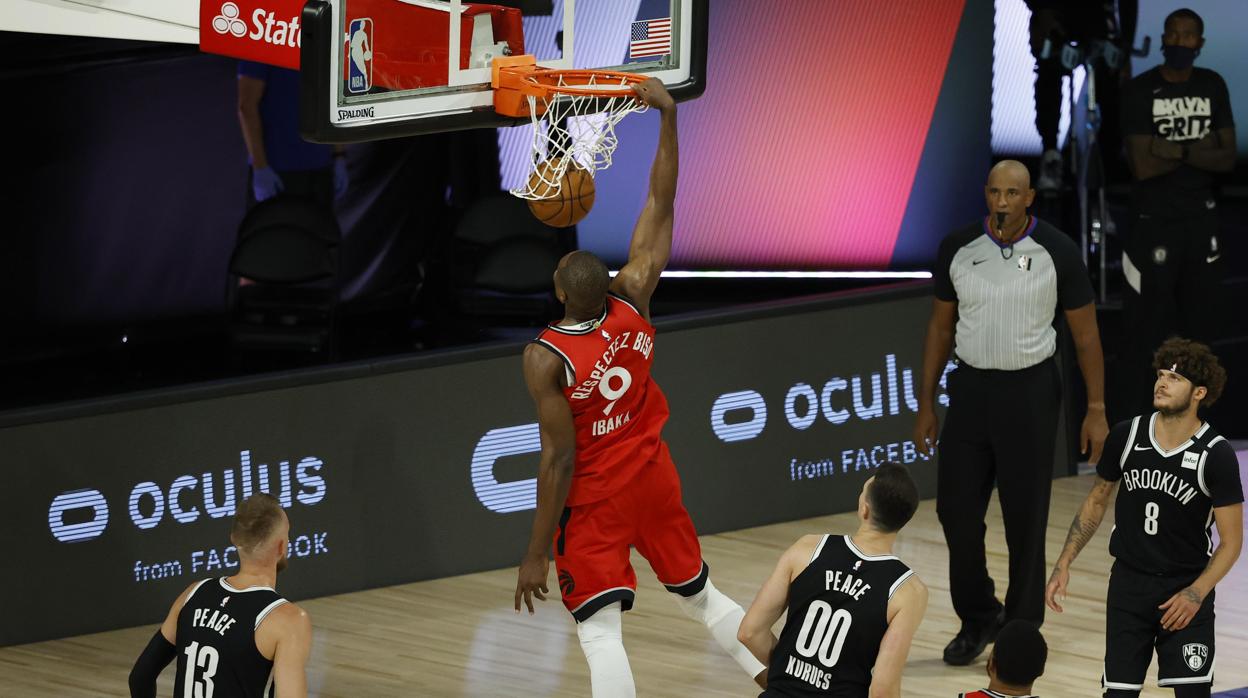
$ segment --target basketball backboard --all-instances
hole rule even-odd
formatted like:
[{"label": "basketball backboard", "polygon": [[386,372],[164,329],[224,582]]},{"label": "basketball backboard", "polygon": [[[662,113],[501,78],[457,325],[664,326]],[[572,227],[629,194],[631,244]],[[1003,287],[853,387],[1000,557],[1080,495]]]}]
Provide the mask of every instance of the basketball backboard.
[{"label": "basketball backboard", "polygon": [[[528,123],[496,114],[490,84],[493,57],[531,53],[542,67],[565,69],[610,69],[659,77],[679,101],[699,96],[705,87],[708,0],[554,0],[550,15],[522,16],[520,10],[500,5],[452,0],[310,0],[303,10],[301,128],[303,137],[315,142],[342,143],[469,128],[506,126]],[[457,60],[449,60],[451,46],[457,47]]]}]

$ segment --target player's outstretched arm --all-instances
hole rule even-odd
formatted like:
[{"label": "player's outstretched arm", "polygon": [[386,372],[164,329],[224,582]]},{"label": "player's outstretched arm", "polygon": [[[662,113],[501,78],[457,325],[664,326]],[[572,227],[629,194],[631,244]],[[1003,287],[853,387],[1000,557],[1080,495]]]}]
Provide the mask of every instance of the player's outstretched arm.
[{"label": "player's outstretched arm", "polygon": [[670,257],[674,219],[674,207],[678,174],[678,148],[676,108],[675,102],[659,79],[651,78],[634,87],[638,99],[660,111],[661,126],[658,147],[652,168],[647,201],[636,223],[630,244],[628,261],[612,282],[610,290],[629,299],[649,322],[649,300]]},{"label": "player's outstretched arm", "polygon": [[1106,480],[1097,474],[1091,490],[1072,522],[1064,546],[1046,587],[1045,601],[1048,607],[1060,613],[1064,609],[1059,605],[1058,597],[1065,598],[1069,581],[1069,570],[1077,556],[1094,535],[1103,519],[1111,497],[1118,483]]},{"label": "player's outstretched arm", "polygon": [[1161,620],[1162,628],[1169,631],[1181,630],[1189,624],[1207,596],[1235,564],[1242,550],[1243,530],[1243,502],[1214,508],[1213,513],[1220,540],[1204,571],[1191,585],[1175,594],[1158,608],[1165,612]]},{"label": "player's outstretched arm", "polygon": [[576,443],[574,423],[570,407],[562,390],[564,365],[553,352],[536,344],[529,344],[524,353],[524,375],[529,392],[537,407],[541,444],[541,453],[537,484],[537,507],[528,547],[519,568],[515,599],[515,611],[520,612],[522,600],[530,613],[534,612],[532,596],[544,601],[548,589],[546,581],[549,569],[549,549],[570,488],[574,467]]},{"label": "player's outstretched arm", "polygon": [[[772,631],[773,626],[787,608],[790,582],[808,563],[821,537],[816,535],[808,535],[802,537],[782,555],[772,573],[764,583],[742,620],[738,630],[738,639],[766,668],[769,664],[777,639]],[[754,678],[761,688],[767,688],[767,669]]]},{"label": "player's outstretched arm", "polygon": [[928,598],[928,589],[915,575],[897,588],[889,602],[889,625],[882,639],[872,674],[872,680],[869,691],[869,698],[900,698],[902,673],[913,638],[925,614]]},{"label": "player's outstretched arm", "polygon": [[177,619],[183,606],[198,583],[194,583],[186,587],[174,601],[164,621],[136,661],[129,675],[129,689],[132,698],[155,698],[157,677],[176,656],[176,639]]},{"label": "player's outstretched arm", "polygon": [[270,631],[277,635],[273,659],[273,679],[277,698],[307,698],[306,664],[310,654],[312,639],[312,629],[309,616],[304,610],[293,604],[287,603],[276,608],[260,627],[270,626]]},{"label": "player's outstretched arm", "polygon": [[935,392],[941,376],[952,351],[958,303],[938,299],[934,299],[925,339],[918,411],[914,433],[914,444],[921,453],[930,454],[935,446],[939,431],[938,419],[935,413]]}]

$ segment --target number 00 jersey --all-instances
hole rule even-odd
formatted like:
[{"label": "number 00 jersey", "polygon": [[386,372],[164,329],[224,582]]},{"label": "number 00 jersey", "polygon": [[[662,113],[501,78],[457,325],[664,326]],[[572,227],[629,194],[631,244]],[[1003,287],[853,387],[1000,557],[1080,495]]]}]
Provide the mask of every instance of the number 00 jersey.
[{"label": "number 00 jersey", "polygon": [[270,612],[287,601],[269,587],[234,588],[223,578],[200,581],[179,612],[176,634],[178,656],[174,692],[174,698],[269,698],[273,696],[272,661],[263,657],[255,645],[255,630]]},{"label": "number 00 jersey", "polygon": [[762,696],[815,696],[866,697],[880,644],[888,626],[887,605],[894,591],[914,573],[895,556],[867,556],[857,549],[849,536],[825,536],[816,549],[809,565],[791,582],[787,618],[772,654],[768,674],[768,689]]},{"label": "number 00 jersey", "polygon": [[1148,417],[1139,416],[1115,426],[1107,438],[1102,458],[1097,467],[1097,474],[1106,480],[1120,482],[1115,507],[1115,527],[1111,535],[1110,552],[1115,558],[1142,573],[1160,575],[1199,574],[1206,566],[1213,550],[1210,534],[1213,521],[1213,508],[1243,502],[1243,497],[1236,454],[1230,444],[1205,422],[1188,441],[1169,451],[1163,450],[1154,437],[1158,413]]},{"label": "number 00 jersey", "polygon": [[669,414],[668,402],[650,374],[653,359],[655,330],[631,303],[619,296],[609,295],[600,318],[573,326],[549,326],[534,341],[559,355],[564,364],[568,387],[563,390],[570,404],[576,431],[575,470],[566,505],[575,506],[600,500],[612,494],[626,484],[642,465],[650,461],[659,449],[662,429]]}]

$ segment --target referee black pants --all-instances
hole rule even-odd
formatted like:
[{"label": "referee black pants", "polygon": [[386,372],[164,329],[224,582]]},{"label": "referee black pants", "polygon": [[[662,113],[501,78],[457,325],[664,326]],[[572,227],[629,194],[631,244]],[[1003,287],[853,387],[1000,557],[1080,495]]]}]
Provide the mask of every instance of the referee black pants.
[{"label": "referee black pants", "polygon": [[949,549],[951,597],[955,611],[965,625],[984,628],[1000,611],[993,580],[988,573],[985,554],[986,514],[994,485],[998,491],[1009,554],[1009,580],[1005,603],[1006,620],[1020,618],[1040,624],[1044,619],[1045,543],[1060,396],[1060,380],[1054,359],[1050,358],[1034,366],[1017,371],[981,370],[962,363],[946,377],[950,404],[939,439],[938,458],[937,511]]}]

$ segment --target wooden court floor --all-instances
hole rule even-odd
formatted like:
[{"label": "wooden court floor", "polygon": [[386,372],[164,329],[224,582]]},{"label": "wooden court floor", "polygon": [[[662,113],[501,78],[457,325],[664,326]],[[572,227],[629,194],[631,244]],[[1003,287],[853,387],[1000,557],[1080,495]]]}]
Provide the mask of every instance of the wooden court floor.
[{"label": "wooden court floor", "polygon": [[[501,570],[304,601],[316,631],[308,672],[313,695],[343,697],[406,696],[588,696],[588,674],[570,618],[557,601],[545,602],[532,617],[512,611],[515,569]],[[634,554],[640,580],[636,609],[625,615],[625,640],[640,696],[752,696],[758,693],[737,666],[721,652],[702,627],[687,619],[653,577],[645,560]],[[0,695],[76,697],[126,694],[126,678],[131,664],[154,631],[154,625],[0,649]],[[1035,688],[1041,697],[1098,696],[1104,641],[1104,601],[1109,563],[1107,544],[1113,510],[1076,564],[1065,614],[1050,613],[1043,630],[1050,647],[1047,671]],[[948,596],[946,550],[932,500],[928,500],[900,536],[896,553],[914,568],[931,590],[929,609],[912,648],[903,686],[903,696],[949,696],[985,685],[984,658],[970,667],[954,668],[942,664],[940,651],[958,627]],[[852,531],[854,514],[841,514],[703,537],[703,546],[716,586],[746,606],[782,550],[802,533]],[[1248,686],[1248,560],[1243,559],[1218,589],[1216,691]],[[1071,518],[1089,488],[1090,475],[1055,480],[1048,538],[1048,560],[1056,559]],[[990,507],[988,548],[991,572],[1000,585],[1006,577],[1007,559],[998,506]],[[161,675],[160,696],[172,695],[173,667]],[[1171,696],[1155,686],[1155,664],[1143,695]]]}]

